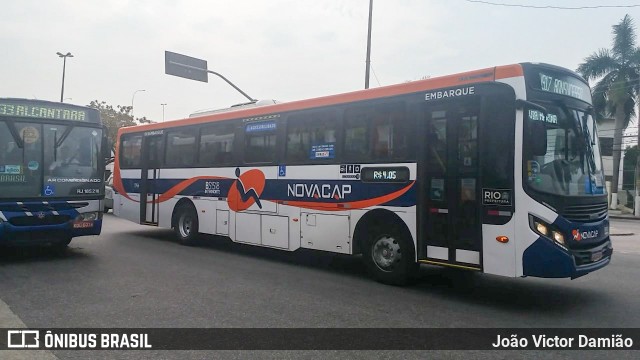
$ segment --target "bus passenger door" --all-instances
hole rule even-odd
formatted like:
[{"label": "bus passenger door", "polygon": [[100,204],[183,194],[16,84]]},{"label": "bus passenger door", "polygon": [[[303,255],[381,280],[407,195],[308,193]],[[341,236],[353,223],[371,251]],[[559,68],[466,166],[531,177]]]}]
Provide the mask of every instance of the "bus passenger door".
[{"label": "bus passenger door", "polygon": [[480,213],[478,126],[480,102],[478,97],[469,96],[463,99],[459,98],[451,101],[429,104],[425,107],[426,119],[423,131],[425,135],[419,160],[419,174],[422,188],[418,222],[421,241],[418,250],[419,259],[434,263],[446,264],[464,268],[481,269],[481,251],[482,247]]},{"label": "bus passenger door", "polygon": [[141,156],[142,162],[141,166],[140,199],[140,224],[158,225],[158,211],[159,213],[158,202],[159,191],[157,181],[160,175],[160,161],[162,153],[163,135],[144,136],[142,143],[142,152]]}]

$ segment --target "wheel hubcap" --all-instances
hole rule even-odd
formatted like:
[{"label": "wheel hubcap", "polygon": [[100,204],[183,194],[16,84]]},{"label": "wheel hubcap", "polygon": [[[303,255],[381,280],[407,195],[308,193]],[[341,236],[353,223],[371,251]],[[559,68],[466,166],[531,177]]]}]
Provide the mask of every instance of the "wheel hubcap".
[{"label": "wheel hubcap", "polygon": [[372,257],[376,265],[383,271],[392,271],[396,263],[400,262],[402,257],[399,242],[394,238],[386,235],[379,238],[375,243],[372,249]]},{"label": "wheel hubcap", "polygon": [[183,215],[180,217],[179,224],[179,228],[181,236],[186,238],[190,235],[192,227],[192,220],[190,216],[188,215]]}]

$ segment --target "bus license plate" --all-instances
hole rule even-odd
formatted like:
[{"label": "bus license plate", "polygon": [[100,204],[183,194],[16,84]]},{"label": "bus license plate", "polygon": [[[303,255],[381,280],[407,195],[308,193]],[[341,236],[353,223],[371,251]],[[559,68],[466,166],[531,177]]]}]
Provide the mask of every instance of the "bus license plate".
[{"label": "bus license plate", "polygon": [[91,221],[84,221],[80,222],[77,222],[73,223],[73,228],[79,229],[80,228],[89,228],[93,227],[93,222]]},{"label": "bus license plate", "polygon": [[596,252],[598,253],[594,253],[591,255],[591,259],[594,263],[595,262],[599,260],[602,259],[603,255],[603,253],[601,252]]}]

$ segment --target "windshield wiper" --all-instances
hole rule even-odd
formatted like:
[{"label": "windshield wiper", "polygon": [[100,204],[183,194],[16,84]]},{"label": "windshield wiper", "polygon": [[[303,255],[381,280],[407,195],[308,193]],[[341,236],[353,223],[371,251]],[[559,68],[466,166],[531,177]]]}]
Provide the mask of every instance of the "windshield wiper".
[{"label": "windshield wiper", "polygon": [[55,148],[57,148],[61,146],[64,141],[68,136],[74,127],[74,126],[69,125],[65,130],[61,136],[55,143]]},{"label": "windshield wiper", "polygon": [[7,120],[6,123],[15,143],[18,147],[19,148],[24,148],[24,143],[21,138],[17,130],[16,130],[14,122],[10,120]]}]

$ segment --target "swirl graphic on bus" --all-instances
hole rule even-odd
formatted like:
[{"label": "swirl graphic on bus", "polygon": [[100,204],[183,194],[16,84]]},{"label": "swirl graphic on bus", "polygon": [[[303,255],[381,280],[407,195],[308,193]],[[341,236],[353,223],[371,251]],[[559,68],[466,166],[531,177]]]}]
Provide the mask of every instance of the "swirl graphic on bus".
[{"label": "swirl graphic on bus", "polygon": [[262,205],[260,201],[260,196],[265,188],[265,175],[261,170],[255,169],[249,170],[242,174],[239,168],[236,168],[235,173],[237,178],[229,190],[229,192],[227,201],[230,209],[237,212],[245,210],[252,206],[255,203],[262,210]]}]

